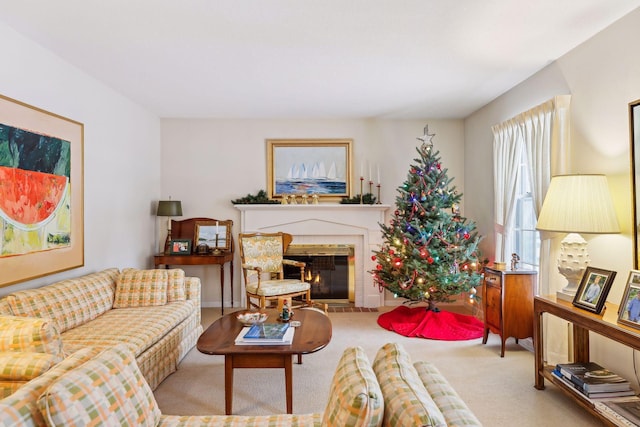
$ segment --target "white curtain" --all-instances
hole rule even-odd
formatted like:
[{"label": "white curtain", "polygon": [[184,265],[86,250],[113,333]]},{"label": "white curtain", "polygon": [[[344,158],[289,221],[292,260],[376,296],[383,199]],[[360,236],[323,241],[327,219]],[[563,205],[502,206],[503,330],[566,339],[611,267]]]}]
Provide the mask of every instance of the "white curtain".
[{"label": "white curtain", "polygon": [[496,244],[495,253],[496,261],[506,261],[511,258],[507,255],[511,250],[507,246],[507,239],[512,223],[516,192],[516,181],[523,144],[522,132],[520,127],[514,119],[492,127],[494,138],[493,148],[494,164],[494,184],[495,240]]},{"label": "white curtain", "polygon": [[[514,197],[516,189],[516,173],[522,149],[526,150],[536,217],[539,213],[551,180],[551,176],[569,173],[570,137],[570,95],[563,95],[552,99],[501,124],[492,127],[494,135],[494,183],[496,243],[496,258],[501,257],[506,261],[509,248],[504,247],[513,215]],[[550,319],[546,315],[545,322],[546,360],[550,362],[565,359],[567,354],[568,332],[567,323],[556,318]],[[538,294],[545,295],[555,293],[552,277],[551,239],[558,238],[558,234],[541,232],[541,240],[540,263],[538,281]]]}]

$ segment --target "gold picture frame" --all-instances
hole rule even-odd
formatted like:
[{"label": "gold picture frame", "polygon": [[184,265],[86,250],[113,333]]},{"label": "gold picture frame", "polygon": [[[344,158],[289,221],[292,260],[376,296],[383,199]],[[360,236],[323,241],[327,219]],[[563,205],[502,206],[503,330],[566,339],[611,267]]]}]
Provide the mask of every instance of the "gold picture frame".
[{"label": "gold picture frame", "polygon": [[[84,266],[84,261],[83,164],[84,124],[13,99],[0,94],[0,192],[0,287]],[[19,156],[14,154],[19,151],[23,153]],[[28,150],[29,156],[23,154]]]},{"label": "gold picture frame", "polygon": [[195,227],[193,247],[197,247],[201,244],[206,244],[209,249],[215,251],[230,251],[232,246],[232,237],[231,232],[233,221],[231,220],[207,220],[205,221],[195,221]]},{"label": "gold picture frame", "polygon": [[290,195],[316,195],[321,199],[327,201],[337,201],[344,197],[351,197],[352,155],[352,139],[267,139],[267,187],[268,197],[272,199]]}]

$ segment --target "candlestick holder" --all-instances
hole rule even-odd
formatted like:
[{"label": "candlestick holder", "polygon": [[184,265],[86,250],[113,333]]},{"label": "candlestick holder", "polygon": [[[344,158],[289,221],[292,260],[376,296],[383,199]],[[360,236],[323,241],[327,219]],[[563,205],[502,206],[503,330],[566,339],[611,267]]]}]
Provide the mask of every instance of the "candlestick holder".
[{"label": "candlestick holder", "polygon": [[375,204],[381,204],[380,195],[380,191],[381,185],[379,182],[376,187],[377,187],[377,203]]},{"label": "candlestick holder", "polygon": [[369,193],[372,194],[373,194],[372,188],[373,184],[373,181],[371,180],[369,180]]},{"label": "candlestick holder", "polygon": [[363,204],[363,188],[364,178],[362,175],[360,178],[360,204]]}]

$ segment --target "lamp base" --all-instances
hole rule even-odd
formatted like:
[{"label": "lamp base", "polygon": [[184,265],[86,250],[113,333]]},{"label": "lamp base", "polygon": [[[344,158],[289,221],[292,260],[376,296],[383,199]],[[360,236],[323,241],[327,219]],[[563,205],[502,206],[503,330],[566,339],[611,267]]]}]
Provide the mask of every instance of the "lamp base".
[{"label": "lamp base", "polygon": [[568,292],[563,289],[563,290],[558,291],[556,292],[556,296],[557,300],[562,300],[570,302],[574,302],[573,301],[575,297],[575,291],[572,293]]},{"label": "lamp base", "polygon": [[166,255],[170,255],[171,254],[170,247],[171,235],[171,231],[169,228],[165,242],[164,250],[164,254]]},{"label": "lamp base", "polygon": [[561,241],[560,255],[558,259],[558,270],[567,280],[567,284],[564,288],[557,292],[557,298],[567,301],[573,301],[583,275],[589,263],[589,257],[587,251],[587,243],[578,233],[570,233]]}]

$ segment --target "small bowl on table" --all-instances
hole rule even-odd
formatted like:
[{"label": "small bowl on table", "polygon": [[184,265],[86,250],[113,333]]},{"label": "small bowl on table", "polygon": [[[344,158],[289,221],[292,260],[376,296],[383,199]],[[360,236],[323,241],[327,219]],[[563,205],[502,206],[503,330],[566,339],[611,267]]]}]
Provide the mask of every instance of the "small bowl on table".
[{"label": "small bowl on table", "polygon": [[251,311],[249,312],[244,312],[237,314],[237,318],[243,325],[248,326],[265,322],[268,318],[268,314],[263,312],[255,311]]}]

